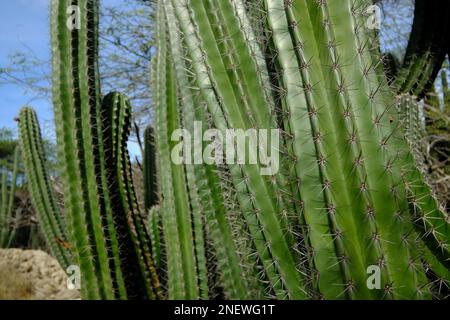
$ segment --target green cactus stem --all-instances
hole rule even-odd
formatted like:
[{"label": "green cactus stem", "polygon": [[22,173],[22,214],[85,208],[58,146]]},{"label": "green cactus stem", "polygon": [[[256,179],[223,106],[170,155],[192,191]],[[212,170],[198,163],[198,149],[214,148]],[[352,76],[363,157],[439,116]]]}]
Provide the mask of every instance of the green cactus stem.
[{"label": "green cactus stem", "polygon": [[58,206],[49,175],[46,166],[46,160],[41,133],[36,113],[30,107],[25,107],[20,111],[19,118],[19,127],[22,156],[29,188],[41,228],[53,256],[57,259],[61,266],[65,269],[72,263],[70,248],[63,245],[69,241],[67,236],[66,225],[59,207]]}]

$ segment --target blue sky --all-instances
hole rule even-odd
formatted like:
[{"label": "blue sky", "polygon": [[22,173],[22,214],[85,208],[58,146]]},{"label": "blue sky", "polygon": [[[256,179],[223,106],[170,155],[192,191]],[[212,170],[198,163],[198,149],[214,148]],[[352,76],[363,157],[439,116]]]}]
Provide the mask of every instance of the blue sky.
[{"label": "blue sky", "polygon": [[[15,52],[20,51],[27,51],[30,47],[34,52],[38,56],[45,59],[49,57],[49,23],[48,10],[49,4],[47,0],[16,0],[12,1],[0,1],[0,68],[9,64],[9,56]],[[52,119],[51,112],[51,107],[47,101],[41,100],[31,101],[34,95],[31,93],[25,93],[23,89],[16,85],[0,85],[0,126],[15,127],[13,119],[17,114],[21,106],[31,103],[41,117],[41,121],[48,121]]]},{"label": "blue sky", "polygon": [[[9,65],[9,56],[17,51],[26,52],[30,50],[41,59],[50,59],[49,9],[50,4],[50,0],[1,0],[0,5],[0,68]],[[8,84],[6,85],[0,84],[0,127],[8,127],[14,129],[16,126],[13,120],[22,106],[26,105],[30,105],[35,108],[39,116],[41,124],[43,128],[45,136],[52,136],[53,117],[52,108],[50,101],[43,99],[35,99],[35,95],[31,92],[26,92],[21,86]],[[125,3],[120,0],[101,0],[102,5],[111,6],[119,6]],[[131,151],[135,150],[135,146],[133,146]]]}]

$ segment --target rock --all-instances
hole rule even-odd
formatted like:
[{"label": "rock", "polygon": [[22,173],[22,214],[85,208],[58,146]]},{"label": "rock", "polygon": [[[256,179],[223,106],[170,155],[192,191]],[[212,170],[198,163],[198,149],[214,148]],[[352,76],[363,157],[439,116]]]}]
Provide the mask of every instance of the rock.
[{"label": "rock", "polygon": [[0,300],[3,299],[13,300],[17,299],[24,300],[71,300],[80,299],[80,293],[76,290],[69,290],[67,287],[67,276],[55,259],[43,251],[35,250],[7,249],[0,249]]}]

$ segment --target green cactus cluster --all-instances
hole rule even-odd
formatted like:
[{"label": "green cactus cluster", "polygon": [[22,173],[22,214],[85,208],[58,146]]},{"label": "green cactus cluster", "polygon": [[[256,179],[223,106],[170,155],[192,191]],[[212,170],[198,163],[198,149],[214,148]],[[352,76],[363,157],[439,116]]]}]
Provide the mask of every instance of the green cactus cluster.
[{"label": "green cactus cluster", "polygon": [[[417,105],[409,96],[397,98],[386,80],[376,32],[366,27],[368,0],[313,1],[307,0],[158,0],[156,9],[157,17],[155,34],[157,49],[151,64],[154,124],[145,131],[144,178],[144,206],[139,208],[127,146],[131,123],[131,105],[121,93],[101,94],[98,66],[98,31],[99,3],[95,0],[51,0],[51,27],[53,63],[53,95],[61,179],[64,186],[65,223],[55,203],[45,168],[36,116],[28,107],[21,112],[20,123],[23,151],[33,199],[54,254],[64,264],[69,255],[54,243],[55,238],[67,239],[71,246],[71,263],[79,265],[82,273],[82,294],[85,299],[396,299],[426,299],[442,296],[433,279],[450,282],[449,247],[450,237],[449,218],[436,201],[421,169],[412,142],[419,136]],[[279,133],[279,147],[273,147],[276,138],[258,141],[257,150],[279,154],[279,168],[268,174],[268,166],[261,162],[213,162],[223,158],[223,149],[214,149],[203,139],[185,140],[206,131],[215,132],[210,141],[220,142],[230,129],[243,132],[262,130]],[[79,7],[79,28],[70,29],[67,24],[67,8],[72,5]],[[372,270],[379,273],[380,286],[375,289],[369,281]],[[194,144],[192,149],[180,145],[176,138]]]},{"label": "green cactus cluster", "polygon": [[[249,272],[245,277],[246,293],[254,296],[301,299],[310,297],[371,299],[388,298],[430,298],[429,283],[416,242],[423,242],[445,265],[448,258],[448,217],[440,209],[427,186],[404,137],[403,123],[399,117],[394,97],[380,68],[382,64],[374,32],[365,28],[367,1],[255,1],[251,3],[235,0],[213,1],[165,0],[158,3],[158,53],[155,59],[153,87],[161,167],[161,172],[168,173],[170,133],[179,126],[191,130],[193,120],[201,121],[219,130],[256,128],[261,129],[279,128],[283,131],[282,172],[270,178],[261,176],[256,165],[227,166],[216,169],[219,177],[228,173],[231,190],[239,199],[239,221],[250,236],[247,249],[256,256],[260,271],[257,275],[267,280],[268,286],[261,288],[260,283],[251,281],[252,271],[240,255],[240,268]],[[190,181],[189,164],[174,171],[172,163],[172,176],[160,179],[173,184],[161,185],[163,204],[169,206],[186,192],[185,185],[176,190],[173,183],[180,180],[177,171],[185,170],[186,181]],[[368,266],[379,266],[382,276],[382,290],[372,290],[366,285]],[[189,183],[188,196],[195,201],[197,187],[194,183]],[[219,183],[222,195],[231,192],[224,183]],[[176,207],[162,215],[180,214],[181,210]],[[169,281],[180,274],[172,275],[168,256]],[[178,228],[179,241],[183,241],[184,233]],[[219,266],[220,273],[231,272]],[[242,239],[234,239],[235,246]],[[229,229],[235,229],[228,220]]]}]

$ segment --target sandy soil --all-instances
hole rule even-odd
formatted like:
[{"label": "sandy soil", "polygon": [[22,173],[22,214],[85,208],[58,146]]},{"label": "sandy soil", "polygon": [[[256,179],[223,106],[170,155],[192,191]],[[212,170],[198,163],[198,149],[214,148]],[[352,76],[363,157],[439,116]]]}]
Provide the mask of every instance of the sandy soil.
[{"label": "sandy soil", "polygon": [[71,290],[67,289],[67,276],[55,259],[43,251],[14,249],[0,249],[0,299],[7,299],[11,300],[16,299],[47,300],[68,300],[79,299],[79,292],[75,290]]}]

